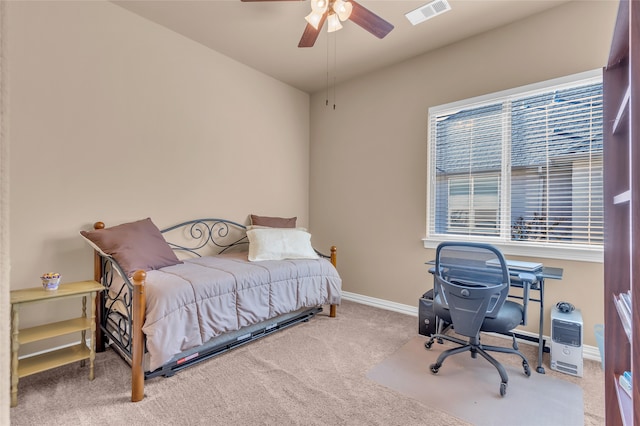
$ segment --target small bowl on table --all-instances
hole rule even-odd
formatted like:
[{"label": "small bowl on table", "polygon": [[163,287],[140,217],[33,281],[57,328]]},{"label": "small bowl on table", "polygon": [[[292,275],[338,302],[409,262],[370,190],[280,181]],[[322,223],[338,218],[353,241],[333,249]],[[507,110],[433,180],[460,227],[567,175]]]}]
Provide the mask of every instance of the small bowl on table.
[{"label": "small bowl on table", "polygon": [[41,275],[42,284],[44,289],[50,291],[57,290],[61,279],[61,277],[59,274],[55,274],[49,275],[50,274],[46,274],[42,276]]}]

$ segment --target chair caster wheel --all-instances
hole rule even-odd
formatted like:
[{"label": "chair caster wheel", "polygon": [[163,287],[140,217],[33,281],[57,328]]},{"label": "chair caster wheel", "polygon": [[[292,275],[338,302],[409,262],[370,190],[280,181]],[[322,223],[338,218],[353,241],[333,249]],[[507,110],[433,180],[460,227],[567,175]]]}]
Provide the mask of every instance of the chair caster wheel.
[{"label": "chair caster wheel", "polygon": [[433,374],[437,374],[439,370],[440,366],[441,365],[435,364],[431,364],[430,367],[430,369]]},{"label": "chair caster wheel", "polygon": [[531,370],[529,365],[527,361],[523,361],[522,366],[523,364],[524,371],[526,376],[529,377],[531,376]]},{"label": "chair caster wheel", "polygon": [[506,394],[507,384],[506,382],[502,382],[500,386],[500,395],[503,396]]},{"label": "chair caster wheel", "polygon": [[544,367],[540,366],[538,367],[537,367],[536,371],[540,374],[545,374],[545,370]]},{"label": "chair caster wheel", "polygon": [[433,340],[426,341],[424,345],[426,349],[431,349],[431,348],[433,344]]}]

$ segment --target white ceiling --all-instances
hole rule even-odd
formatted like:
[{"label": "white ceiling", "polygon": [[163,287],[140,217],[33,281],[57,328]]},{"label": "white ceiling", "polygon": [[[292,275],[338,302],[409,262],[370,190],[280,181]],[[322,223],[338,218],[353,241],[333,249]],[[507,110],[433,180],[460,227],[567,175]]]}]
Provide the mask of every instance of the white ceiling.
[{"label": "white ceiling", "polygon": [[336,83],[408,59],[429,51],[543,11],[573,0],[449,0],[452,10],[413,27],[403,14],[428,3],[428,0],[358,0],[360,4],[393,24],[396,28],[383,39],[378,39],[353,22],[345,21],[343,30],[330,34],[323,30],[313,48],[297,48],[298,43],[306,24],[304,18],[310,11],[310,2],[303,1],[242,2],[238,0],[125,0],[114,3],[303,91],[312,93],[327,87],[328,71]]}]

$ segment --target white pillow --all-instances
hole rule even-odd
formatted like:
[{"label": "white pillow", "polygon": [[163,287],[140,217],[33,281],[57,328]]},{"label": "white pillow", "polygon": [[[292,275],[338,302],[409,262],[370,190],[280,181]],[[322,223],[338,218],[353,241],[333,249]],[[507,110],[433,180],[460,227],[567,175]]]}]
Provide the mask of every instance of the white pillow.
[{"label": "white pillow", "polygon": [[[254,229],[274,229],[274,227],[265,226],[259,225],[247,225],[246,228],[247,231]],[[278,229],[295,229],[305,231],[307,231],[307,229],[303,227],[287,228],[279,228],[275,227]]]},{"label": "white pillow", "polygon": [[311,234],[305,231],[294,228],[252,228],[247,231],[247,236],[249,240],[249,246],[248,261],[255,261],[293,259],[319,259],[318,255],[312,247],[310,242]]}]

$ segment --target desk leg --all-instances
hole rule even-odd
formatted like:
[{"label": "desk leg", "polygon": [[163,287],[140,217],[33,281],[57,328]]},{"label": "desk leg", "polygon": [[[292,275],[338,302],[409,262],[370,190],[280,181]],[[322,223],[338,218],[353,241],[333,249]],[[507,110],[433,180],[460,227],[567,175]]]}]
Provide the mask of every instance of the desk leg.
[{"label": "desk leg", "polygon": [[536,371],[541,374],[545,374],[545,370],[542,364],[544,348],[543,328],[544,320],[544,278],[539,281],[540,291],[540,307],[539,328],[538,345],[539,343],[538,356],[538,363]]}]

